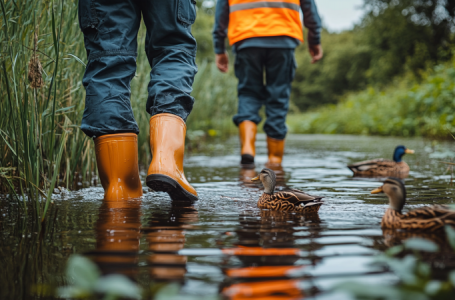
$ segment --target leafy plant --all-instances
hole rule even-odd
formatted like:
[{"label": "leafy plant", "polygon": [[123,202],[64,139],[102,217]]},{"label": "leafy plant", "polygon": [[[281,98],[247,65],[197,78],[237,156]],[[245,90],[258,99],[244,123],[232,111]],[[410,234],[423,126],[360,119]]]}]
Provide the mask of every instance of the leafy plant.
[{"label": "leafy plant", "polygon": [[124,298],[131,299],[143,299],[148,291],[152,292],[154,300],[215,300],[220,298],[217,296],[203,296],[205,297],[187,295],[183,296],[179,294],[181,287],[177,284],[153,284],[147,289],[141,287],[123,275],[117,274],[102,276],[97,266],[88,258],[78,255],[72,255],[68,261],[66,275],[69,285],[57,289],[56,296],[67,299],[99,299],[100,294],[106,300],[112,300]]},{"label": "leafy plant", "polygon": [[104,276],[102,277],[98,268],[92,261],[85,257],[78,255],[73,255],[68,261],[66,273],[67,280],[71,283],[68,286],[57,288],[57,297],[76,299],[84,299],[91,298],[95,295],[99,294],[104,295],[104,300],[112,300],[122,298],[141,299],[142,290],[140,287],[125,276],[117,274]]},{"label": "leafy plant", "polygon": [[[446,281],[436,280],[432,279],[430,265],[422,260],[420,254],[422,252],[430,252],[434,253],[438,252],[439,248],[434,242],[420,238],[412,238],[405,241],[403,245],[399,245],[388,249],[385,253],[377,256],[375,263],[383,265],[393,272],[398,277],[399,283],[392,285],[364,284],[360,285],[354,282],[348,282],[338,285],[335,289],[347,292],[358,299],[371,299],[392,300],[401,299],[405,300],[452,299],[455,289],[455,269],[450,272]],[[446,225],[445,231],[449,242],[455,253],[455,229]],[[399,256],[406,252],[413,252],[400,258]]]}]

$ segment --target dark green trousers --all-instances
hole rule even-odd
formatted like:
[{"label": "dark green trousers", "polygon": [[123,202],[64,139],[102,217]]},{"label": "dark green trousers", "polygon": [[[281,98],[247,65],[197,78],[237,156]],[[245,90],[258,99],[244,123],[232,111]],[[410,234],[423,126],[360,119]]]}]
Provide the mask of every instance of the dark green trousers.
[{"label": "dark green trousers", "polygon": [[191,33],[191,27],[196,17],[195,0],[190,0],[79,0],[79,23],[84,35],[84,40],[88,58],[83,84],[86,90],[85,110],[83,116],[81,129],[90,137],[125,132],[139,133],[139,129],[133,115],[130,100],[130,83],[136,72],[137,36],[142,17],[147,30],[145,41],[145,50],[151,69],[148,93],[144,89],[144,107],[151,116],[162,113],[174,114],[186,120],[192,109],[194,100],[190,95],[194,78],[197,71],[195,60],[196,50],[196,42]]},{"label": "dark green trousers", "polygon": [[234,123],[237,125],[246,120],[254,122],[257,124],[261,122],[261,118],[259,115],[260,108],[265,104],[266,119],[264,126],[264,130],[267,136],[276,139],[284,139],[287,133],[287,128],[285,123],[288,110],[292,82],[295,74],[296,64],[294,56],[294,49],[264,48],[246,48],[240,50],[236,53],[235,68],[235,74],[239,81],[238,86],[238,95],[239,101],[238,108],[238,112],[233,118]]}]

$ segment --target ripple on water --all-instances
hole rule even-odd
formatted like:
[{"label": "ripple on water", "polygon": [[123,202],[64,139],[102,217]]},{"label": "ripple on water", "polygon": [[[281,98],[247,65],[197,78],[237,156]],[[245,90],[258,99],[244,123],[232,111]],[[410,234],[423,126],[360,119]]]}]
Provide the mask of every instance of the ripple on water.
[{"label": "ripple on water", "polygon": [[[200,195],[200,200],[192,205],[171,202],[166,194],[145,191],[144,198],[119,206],[110,206],[102,201],[104,192],[100,186],[56,196],[44,238],[46,247],[36,250],[38,234],[27,233],[27,227],[19,227],[17,209],[5,202],[0,202],[2,256],[12,258],[6,260],[5,272],[0,277],[2,285],[8,287],[10,299],[23,298],[23,294],[31,291],[31,285],[24,291],[14,283],[19,279],[28,282],[62,283],[66,259],[73,253],[82,253],[95,260],[104,273],[123,273],[144,285],[161,280],[181,283],[181,295],[204,295],[221,293],[229,298],[254,295],[258,298],[275,294],[289,295],[295,298],[311,297],[318,294],[317,299],[350,299],[346,294],[329,292],[336,284],[348,280],[369,283],[392,282],[396,280],[394,275],[371,263],[375,255],[387,249],[392,240],[385,240],[379,223],[387,207],[387,199],[382,195],[370,195],[370,191],[380,185],[382,179],[354,178],[346,167],[348,163],[379,157],[390,158],[396,145],[401,144],[416,150],[416,156],[404,156],[412,170],[406,181],[409,199],[407,209],[427,204],[453,202],[451,176],[443,165],[435,163],[423,149],[431,143],[421,139],[406,139],[348,136],[292,135],[287,139],[286,154],[279,184],[301,189],[325,197],[325,203],[317,216],[303,216],[291,213],[261,211],[256,206],[256,201],[262,192],[261,187],[250,182],[254,172],[241,170],[238,165],[238,140],[234,138],[218,149],[216,155],[196,154],[187,157],[185,164],[186,174]],[[267,159],[265,137],[260,135],[257,142],[256,172],[260,171]],[[41,251],[39,272],[31,256],[26,255],[28,251]],[[0,292],[1,299],[7,299],[5,292]]]}]

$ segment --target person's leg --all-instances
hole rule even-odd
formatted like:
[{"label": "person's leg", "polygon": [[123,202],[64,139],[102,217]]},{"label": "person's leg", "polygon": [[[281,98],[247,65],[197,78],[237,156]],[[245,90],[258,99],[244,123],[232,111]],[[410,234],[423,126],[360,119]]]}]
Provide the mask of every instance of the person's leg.
[{"label": "person's leg", "polygon": [[194,22],[196,17],[196,6],[189,0],[139,1],[147,30],[145,50],[152,69],[150,75],[151,79],[148,88],[148,96],[146,108],[151,116],[164,113],[174,114],[186,121],[193,107],[194,99],[190,95],[197,70],[195,59],[197,47],[195,38],[191,35],[191,26]]},{"label": "person's leg", "polygon": [[86,90],[86,103],[81,128],[88,136],[95,137],[95,145],[98,171],[102,185],[105,191],[104,199],[110,201],[120,201],[142,196],[142,187],[139,175],[137,137],[139,130],[133,115],[130,100],[130,83],[135,74],[136,68],[137,34],[141,18],[140,11],[131,0],[79,0],[79,22],[84,35],[84,39],[88,60],[86,71],[83,78],[83,84]]},{"label": "person's leg", "polygon": [[136,68],[137,42],[137,35],[141,18],[140,11],[132,0],[79,0],[79,17],[80,27],[83,32],[88,61],[83,80],[83,84],[86,90],[86,103],[81,128],[89,137],[98,137],[103,135],[128,132],[138,134],[139,130],[133,115],[130,100],[130,83],[135,74]]},{"label": "person's leg", "polygon": [[190,95],[194,78],[197,68],[195,63],[196,47],[196,42],[191,33],[191,26],[194,22],[196,17],[196,8],[193,0],[139,1],[147,29],[146,44],[146,53],[152,68],[150,83],[148,89],[149,93],[146,108],[151,115],[150,124],[150,142],[152,154],[152,161],[148,170],[147,185],[155,191],[167,192],[173,200],[186,200],[193,201],[198,199],[198,195],[194,188],[190,185],[184,175],[183,166],[186,126],[185,122],[192,109],[194,100]]},{"label": "person's leg", "polygon": [[241,164],[245,166],[254,166],[255,146],[255,141],[257,129],[257,124],[262,120],[258,113],[265,100],[265,90],[263,81],[264,63],[266,53],[266,49],[260,48],[246,48],[241,50],[236,54],[235,65],[235,74],[238,79],[238,96],[239,100],[238,107],[238,112],[233,118],[234,123],[239,127],[239,134],[241,146]]},{"label": "person's leg", "polygon": [[291,89],[291,84],[294,77],[296,66],[294,55],[294,49],[268,49],[266,64],[266,88],[268,96],[266,102],[266,121],[264,125],[264,130],[267,135],[268,153],[269,155],[268,164],[272,165],[281,164],[284,151],[284,140],[287,133],[287,128],[285,123],[289,105],[289,100]]}]

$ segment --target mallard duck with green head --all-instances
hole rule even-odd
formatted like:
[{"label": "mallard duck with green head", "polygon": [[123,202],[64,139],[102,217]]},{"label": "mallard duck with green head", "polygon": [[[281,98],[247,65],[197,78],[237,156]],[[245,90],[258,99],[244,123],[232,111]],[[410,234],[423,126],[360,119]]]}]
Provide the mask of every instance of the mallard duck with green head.
[{"label": "mallard duck with green head", "polygon": [[286,211],[293,211],[303,213],[313,213],[318,212],[319,208],[323,204],[322,197],[310,195],[302,191],[295,189],[289,189],[277,192],[275,192],[276,182],[276,176],[275,172],[268,168],[264,168],[257,177],[250,179],[254,182],[262,182],[264,188],[264,192],[260,197],[258,203],[258,207],[264,209]]},{"label": "mallard duck with green head", "polygon": [[389,199],[389,207],[382,218],[381,227],[389,229],[423,230],[434,231],[440,229],[446,225],[455,225],[455,211],[441,205],[437,205],[419,208],[411,211],[406,214],[401,214],[406,201],[406,189],[404,184],[400,179],[392,177],[388,177],[382,186],[370,192],[373,194],[385,193]]},{"label": "mallard duck with green head", "polygon": [[364,161],[358,162],[347,166],[349,169],[354,172],[354,176],[382,176],[384,177],[393,175],[400,177],[409,173],[410,169],[407,163],[402,160],[402,157],[406,154],[413,154],[414,150],[407,149],[405,146],[400,145],[395,148],[393,156],[393,160],[383,159],[383,158]]}]

